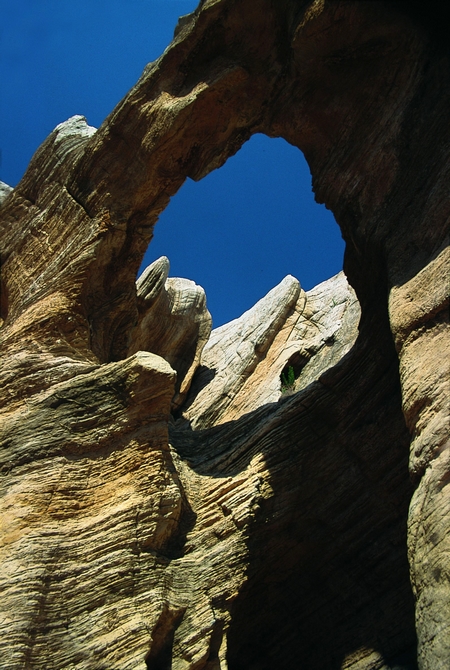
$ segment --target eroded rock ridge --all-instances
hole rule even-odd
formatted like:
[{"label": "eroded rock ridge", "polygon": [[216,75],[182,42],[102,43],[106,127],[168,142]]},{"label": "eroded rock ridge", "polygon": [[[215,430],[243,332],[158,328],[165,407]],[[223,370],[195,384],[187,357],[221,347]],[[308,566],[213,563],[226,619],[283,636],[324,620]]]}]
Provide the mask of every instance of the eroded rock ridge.
[{"label": "eroded rock ridge", "polygon": [[[269,670],[293,668],[355,670],[447,670],[450,663],[449,322],[449,156],[450,64],[437,3],[339,0],[241,0],[206,0],[178,25],[174,41],[96,131],[79,115],[59,125],[35,154],[24,177],[14,190],[0,184],[1,285],[0,372],[1,571],[0,666],[9,669]],[[256,131],[284,138],[304,152],[311,168],[316,198],[333,210],[346,242],[344,272],[307,293],[290,276],[239,319],[212,332],[203,290],[191,281],[169,278],[167,258],[155,262],[136,283],[136,274],[160,213],[187,176],[197,180],[220,166]],[[281,374],[292,367],[296,378],[289,394],[282,394]]]}]

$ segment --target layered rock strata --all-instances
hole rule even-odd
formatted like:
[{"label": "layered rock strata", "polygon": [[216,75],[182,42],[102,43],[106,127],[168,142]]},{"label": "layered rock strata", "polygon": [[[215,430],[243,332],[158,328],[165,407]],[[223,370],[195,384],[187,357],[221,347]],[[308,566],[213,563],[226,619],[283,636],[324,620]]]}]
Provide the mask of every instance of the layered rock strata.
[{"label": "layered rock strata", "polygon": [[302,290],[298,281],[292,276],[287,277],[252,308],[237,319],[213,331],[203,351],[200,367],[197,371],[190,392],[182,409],[182,416],[196,429],[209,427],[240,418],[244,414],[264,405],[278,401],[283,394],[282,379],[291,366],[296,379],[294,387],[285,391],[293,392],[304,388],[320,377],[322,372],[336,363],[350,350],[356,339],[360,313],[358,300],[342,273],[306,293]]},{"label": "layered rock strata", "polygon": [[[174,41],[96,132],[78,115],[57,127],[33,158],[23,179],[12,191],[1,187],[1,365],[0,376],[2,627],[0,664],[7,669],[141,668],[191,670],[294,668],[372,670],[390,668],[444,670],[450,665],[449,486],[448,200],[450,79],[449,55],[436,4],[329,0],[272,2],[268,0],[207,0],[179,24]],[[282,137],[303,151],[311,167],[316,198],[333,210],[346,242],[345,271],[362,307],[356,342],[357,306],[342,276],[306,295],[291,277],[244,318],[213,333],[201,356],[209,325],[202,292],[185,282],[167,280],[164,268],[154,269],[136,286],[135,277],[159,214],[187,176],[197,180],[222,164],[255,132]],[[282,398],[279,374],[291,364],[297,373],[295,393]],[[164,317],[167,344],[157,330]]]},{"label": "layered rock strata", "polygon": [[200,362],[200,355],[210,335],[212,320],[206,306],[206,297],[203,289],[190,280],[168,277],[170,263],[165,256],[148,266],[137,282],[137,296],[140,315],[137,326],[133,332],[128,355],[141,350],[152,351],[168,361],[177,374],[177,378],[173,403],[174,408],[179,406],[187,393],[194,373]]}]

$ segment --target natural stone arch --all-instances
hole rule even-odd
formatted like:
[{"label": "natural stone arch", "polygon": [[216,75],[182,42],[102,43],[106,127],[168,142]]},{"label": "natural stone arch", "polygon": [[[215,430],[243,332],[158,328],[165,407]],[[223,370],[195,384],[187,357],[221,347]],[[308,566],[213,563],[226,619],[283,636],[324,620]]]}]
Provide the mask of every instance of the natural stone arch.
[{"label": "natural stone arch", "polygon": [[249,309],[289,273],[297,277],[304,290],[309,290],[343,270],[344,240],[331,212],[316,202],[312,191],[310,170],[303,153],[281,138],[272,138],[260,133],[254,135],[222,166],[197,182],[187,178],[158,219],[153,237],[138,271],[138,278],[150,264],[163,255],[170,259],[169,277],[189,277],[204,288],[214,328],[236,319]]},{"label": "natural stone arch", "polygon": [[[233,620],[233,600],[243,592],[244,613],[250,600],[242,589],[246,561],[252,560],[252,542],[262,533],[257,516],[248,526],[246,516],[235,518],[253,533],[248,541],[237,529],[216,584],[196,592],[178,627],[178,613],[186,606],[187,593],[175,589],[177,569],[188,584],[204,583],[197,566],[182,554],[186,533],[202,541],[193,528],[205,528],[189,506],[214,490],[217,480],[267,493],[269,483],[281,497],[267,497],[275,512],[286,497],[296,502],[305,500],[275,465],[284,445],[296,451],[294,473],[315,473],[323,459],[314,453],[314,425],[324,422],[322,439],[329,459],[338,434],[342,458],[356,444],[369,444],[368,452],[356,451],[368,473],[383,452],[400,493],[379,514],[401,525],[410,491],[404,472],[406,435],[399,405],[398,378],[386,311],[399,355],[404,412],[412,438],[410,468],[417,483],[409,516],[409,544],[421,667],[433,669],[448,665],[448,585],[441,577],[447,573],[448,505],[447,482],[445,328],[448,319],[445,287],[447,228],[449,57],[433,44],[428,34],[392,2],[289,2],[212,0],[202,3],[195,16],[183,21],[173,45],[153,64],[95,135],[79,117],[58,128],[36,154],[27,173],[2,208],[2,279],[7,285],[8,313],[0,335],[9,365],[5,367],[5,407],[5,467],[13,490],[25,475],[19,468],[69,456],[66,465],[106,481],[109,471],[93,454],[99,448],[106,465],[118,458],[111,471],[129,476],[127,454],[131,444],[158,444],[159,485],[166,495],[156,516],[156,530],[145,523],[147,508],[135,517],[137,563],[145,550],[163,551],[171,569],[164,571],[155,559],[154,575],[169,586],[148,637],[155,633],[163,611],[177,624],[172,661],[182,667],[184,654],[206,669],[224,661],[225,648],[218,638]],[[176,447],[190,461],[180,465],[164,441],[174,374],[162,361],[142,352],[126,358],[138,316],[134,277],[158,214],[187,175],[197,179],[226,160],[255,131],[283,137],[303,150],[311,166],[317,197],[333,210],[347,242],[345,269],[364,309],[359,340],[351,357],[322,376],[320,382],[264,417],[259,409],[231,427],[185,437]],[[49,594],[59,603],[47,572],[33,591],[41,609],[30,643],[29,624],[11,625],[18,663],[49,664],[45,643],[55,664],[83,662],[97,643],[74,624],[72,648],[63,642],[46,602]],[[380,649],[367,647],[374,592],[365,604],[362,636],[340,635],[334,648],[321,647],[318,658],[302,648],[312,666],[376,667],[413,645],[412,621],[401,620],[389,650],[385,631]],[[51,519],[54,544],[42,543],[41,568],[64,566],[71,546],[56,511]],[[115,664],[142,654],[144,627],[131,629],[126,642],[114,634]],[[152,620],[145,597],[152,587],[144,576],[130,598]],[[206,488],[202,493],[187,493],[179,483],[190,467]],[[263,663],[250,639],[247,649],[233,648],[231,662],[236,669],[240,652],[253,663]],[[221,615],[200,632],[193,605]],[[313,483],[315,500],[331,488],[336,460],[330,459],[324,489]],[[34,594],[23,615],[18,591],[10,596],[25,620],[33,622]],[[370,487],[371,501],[377,500],[390,476],[381,468],[379,482]],[[400,603],[408,599],[406,570],[398,568]],[[352,439],[344,431],[348,411],[358,416]],[[30,442],[29,433],[50,425],[55,432]],[[292,664],[296,651],[293,643],[284,648],[282,662]],[[90,418],[104,427],[86,437]],[[125,424],[133,436],[114,442]],[[334,498],[327,495],[323,509],[334,513]],[[143,448],[134,453],[134,466],[148,455]],[[272,546],[265,569],[279,556]],[[108,580],[101,583],[108,597],[114,597]],[[233,555],[240,556],[241,565],[233,574]],[[157,439],[150,429],[162,417]],[[377,518],[375,505],[370,516],[370,527]],[[164,404],[157,414],[155,396]],[[233,588],[219,592],[222,581]],[[374,412],[386,422],[378,427]],[[394,608],[381,623],[386,627]],[[368,403],[369,389],[378,389]],[[295,566],[285,573],[292,579]]]},{"label": "natural stone arch", "polygon": [[[391,155],[385,152],[394,131],[382,126],[395,123],[390,117],[386,119],[372,105],[374,99],[383,99],[382,108],[390,109],[390,100],[383,94],[390,77],[395,79],[395,98],[403,85],[403,104],[407,104],[419,54],[413,51],[409,62],[400,70],[392,70],[388,56],[394,47],[399,57],[410,50],[410,40],[421,42],[410,23],[381,3],[364,3],[363,8],[350,2],[332,2],[322,11],[322,3],[276,6],[264,0],[259,10],[248,10],[249,18],[234,31],[232,45],[226,42],[226,33],[234,28],[235,12],[247,12],[244,4],[238,11],[224,3],[204,3],[197,21],[185,21],[171,49],[143,77],[78,155],[72,146],[67,167],[68,191],[98,225],[101,232],[96,241],[96,256],[104,265],[103,273],[112,275],[105,288],[83,286],[84,307],[95,333],[91,347],[101,360],[124,357],[120,333],[127,323],[125,313],[134,307],[124,305],[123,324],[111,324],[100,306],[103,302],[124,303],[133,292],[133,274],[157,216],[187,175],[196,179],[223,163],[254,131],[280,136],[302,149],[311,166],[317,197],[334,211],[348,243],[352,220],[362,215],[352,210],[358,205],[366,220],[385,194],[370,192],[385,188],[392,169]],[[371,124],[377,131],[365,159],[368,164],[351,173],[352,159]],[[351,115],[352,95],[361,93],[361,79],[369,95],[366,107]],[[370,179],[374,169],[373,157],[386,162],[383,185]],[[32,163],[18,190],[26,195],[34,174]],[[359,66],[349,86],[346,68],[356,60]],[[327,28],[327,42],[317,42],[313,31]],[[352,180],[360,182],[358,198],[351,187]],[[366,61],[372,66],[372,80],[367,82]],[[339,26],[344,21],[348,29],[344,37]],[[345,172],[333,160],[349,164]],[[257,45],[253,44],[252,33],[259,35]],[[78,135],[78,129],[59,133]],[[201,40],[203,47],[201,51],[193,46]],[[82,130],[85,142],[91,133]],[[370,34],[362,30],[370,25]]]}]

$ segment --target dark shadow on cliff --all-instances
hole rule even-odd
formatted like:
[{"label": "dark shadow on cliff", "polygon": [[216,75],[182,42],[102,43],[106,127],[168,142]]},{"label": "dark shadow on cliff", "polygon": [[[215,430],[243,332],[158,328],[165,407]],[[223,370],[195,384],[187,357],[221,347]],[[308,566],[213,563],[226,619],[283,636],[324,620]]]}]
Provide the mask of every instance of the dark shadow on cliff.
[{"label": "dark shadow on cliff", "polygon": [[256,452],[264,454],[274,495],[260,503],[260,509],[247,532],[249,563],[246,584],[233,605],[231,626],[228,632],[228,664],[230,670],[288,670],[299,667],[315,670],[340,669],[359,649],[373,650],[375,667],[378,653],[387,667],[414,670],[416,641],[413,603],[406,552],[406,521],[412,490],[408,474],[409,437],[403,420],[397,360],[384,307],[367,310],[356,345],[341,361],[300,393],[261,408],[232,422],[201,431],[172,427],[172,443],[198,473],[218,477],[231,476],[245,469]]},{"label": "dark shadow on cliff", "polygon": [[216,374],[216,370],[203,365],[200,365],[193,376],[188,396],[181,407],[172,412],[175,419],[180,418],[182,412],[187,410],[200,392],[213,380]]},{"label": "dark shadow on cliff", "polygon": [[172,666],[172,649],[176,630],[180,624],[184,615],[185,609],[181,608],[172,610],[165,608],[161,614],[152,632],[152,637],[153,641],[151,649],[145,660],[147,670],[171,670]]}]

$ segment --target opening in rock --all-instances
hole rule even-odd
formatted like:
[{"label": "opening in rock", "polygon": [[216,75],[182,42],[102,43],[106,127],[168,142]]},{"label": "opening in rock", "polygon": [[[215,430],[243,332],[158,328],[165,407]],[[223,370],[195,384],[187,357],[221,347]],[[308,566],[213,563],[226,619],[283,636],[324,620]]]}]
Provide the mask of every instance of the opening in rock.
[{"label": "opening in rock", "polygon": [[281,387],[283,395],[287,395],[295,391],[295,382],[298,378],[302,370],[308,361],[308,357],[298,351],[291,356],[281,372],[280,377]]},{"label": "opening in rock", "polygon": [[163,212],[155,229],[155,235],[144,258],[140,273],[152,261],[165,254],[170,259],[170,275],[189,278],[205,288],[214,328],[239,316],[290,273],[299,279],[306,291],[342,270],[344,243],[332,214],[314,201],[309,168],[300,150],[280,138],[274,139],[257,133],[226,164],[197,183],[188,179]]}]

